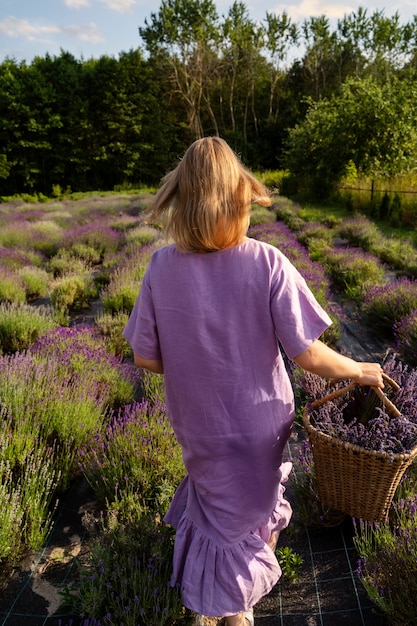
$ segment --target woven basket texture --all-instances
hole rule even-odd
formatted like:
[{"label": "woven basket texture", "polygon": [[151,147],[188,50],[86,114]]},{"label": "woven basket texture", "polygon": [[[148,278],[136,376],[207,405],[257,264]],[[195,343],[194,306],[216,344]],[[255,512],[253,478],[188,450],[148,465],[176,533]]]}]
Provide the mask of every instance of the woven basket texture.
[{"label": "woven basket texture", "polygon": [[417,455],[417,447],[407,454],[388,455],[388,453],[368,451],[358,446],[342,442],[335,438],[321,432],[311,425],[307,407],[305,407],[303,418],[304,425],[311,445],[313,454],[319,499],[323,505],[342,512],[356,518],[368,521],[381,521],[386,519],[397,487],[405,471]]},{"label": "woven basket texture", "polygon": [[303,413],[303,422],[313,453],[318,496],[322,505],[347,514],[355,518],[373,522],[377,522],[386,520],[397,487],[404,473],[417,455],[417,446],[408,453],[394,454],[367,450],[359,446],[344,442],[317,429],[311,423],[307,405]]}]

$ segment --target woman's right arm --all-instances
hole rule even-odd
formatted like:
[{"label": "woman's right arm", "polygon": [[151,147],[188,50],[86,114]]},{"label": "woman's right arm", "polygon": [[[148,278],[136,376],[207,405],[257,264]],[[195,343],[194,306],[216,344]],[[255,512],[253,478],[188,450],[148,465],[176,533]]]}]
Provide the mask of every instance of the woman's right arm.
[{"label": "woman's right arm", "polygon": [[134,354],[134,362],[137,367],[144,368],[154,373],[163,374],[164,372],[162,360],[156,360],[146,359],[142,357],[135,353]]},{"label": "woman's right arm", "polygon": [[361,385],[375,386],[382,389],[384,386],[382,375],[383,371],[379,363],[359,362],[340,354],[319,340],[316,340],[303,352],[293,359],[301,368],[325,378],[350,379]]}]

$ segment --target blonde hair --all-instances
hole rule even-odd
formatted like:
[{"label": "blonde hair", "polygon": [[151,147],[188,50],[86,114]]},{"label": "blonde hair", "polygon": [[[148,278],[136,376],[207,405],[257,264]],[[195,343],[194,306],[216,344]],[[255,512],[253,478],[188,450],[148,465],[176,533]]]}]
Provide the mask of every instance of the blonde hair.
[{"label": "blonde hair", "polygon": [[235,245],[241,242],[247,231],[249,215],[252,201],[264,206],[270,206],[272,201],[266,187],[255,178],[243,165],[237,156],[225,141],[218,137],[205,137],[194,142],[187,150],[177,166],[162,179],[162,185],[154,197],[149,208],[151,220],[162,221],[168,236],[172,238],[179,250],[197,252],[211,252]]}]

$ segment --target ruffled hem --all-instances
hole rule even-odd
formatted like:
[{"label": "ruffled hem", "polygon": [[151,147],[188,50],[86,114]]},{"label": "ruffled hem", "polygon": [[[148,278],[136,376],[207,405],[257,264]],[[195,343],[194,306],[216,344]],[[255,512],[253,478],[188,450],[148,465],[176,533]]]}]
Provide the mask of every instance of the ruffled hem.
[{"label": "ruffled hem", "polygon": [[[184,605],[195,612],[208,616],[223,616],[234,615],[251,607],[270,591],[279,579],[281,574],[281,569],[273,552],[267,544],[272,532],[282,530],[288,525],[292,512],[290,504],[283,498],[284,486],[280,483],[277,504],[267,521],[250,532],[240,542],[229,544],[218,543],[201,531],[184,510],[177,526],[174,553],[174,565],[171,586],[180,586]],[[280,468],[282,475],[281,481],[285,482],[291,470],[292,463],[283,463]],[[165,520],[172,524],[169,514]]]}]

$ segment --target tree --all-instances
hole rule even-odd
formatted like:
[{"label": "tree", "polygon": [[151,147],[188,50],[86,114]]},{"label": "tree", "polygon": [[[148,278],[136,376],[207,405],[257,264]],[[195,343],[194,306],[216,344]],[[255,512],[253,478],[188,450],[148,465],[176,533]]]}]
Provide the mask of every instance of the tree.
[{"label": "tree", "polygon": [[415,123],[417,112],[417,89],[415,84],[401,81],[379,85],[371,78],[357,80],[352,78],[344,84],[338,94],[318,102],[310,101],[310,106],[304,121],[290,130],[286,153],[286,163],[292,174],[308,185],[317,194],[326,194],[338,183],[345,173],[349,164],[353,163],[358,173],[367,176],[388,178],[409,171],[417,166],[417,127]]},{"label": "tree", "polygon": [[159,60],[169,71],[169,79],[174,93],[178,92],[184,101],[186,106],[188,124],[193,133],[195,138],[203,137],[204,133],[201,117],[201,109],[204,96],[204,78],[212,72],[211,65],[216,58],[211,51],[217,49],[218,41],[218,17],[214,2],[210,0],[163,0],[158,13],[151,13],[150,23],[145,19],[146,26],[139,29],[139,33],[152,57]]},{"label": "tree", "polygon": [[287,59],[290,47],[297,44],[299,37],[299,32],[296,24],[293,23],[284,10],[281,16],[267,12],[265,20],[266,24],[264,32],[265,34],[265,47],[268,57],[270,72],[269,106],[268,115],[268,120],[273,122],[277,121],[279,109],[279,101],[278,86],[280,79],[285,79],[285,74],[283,65]]}]

